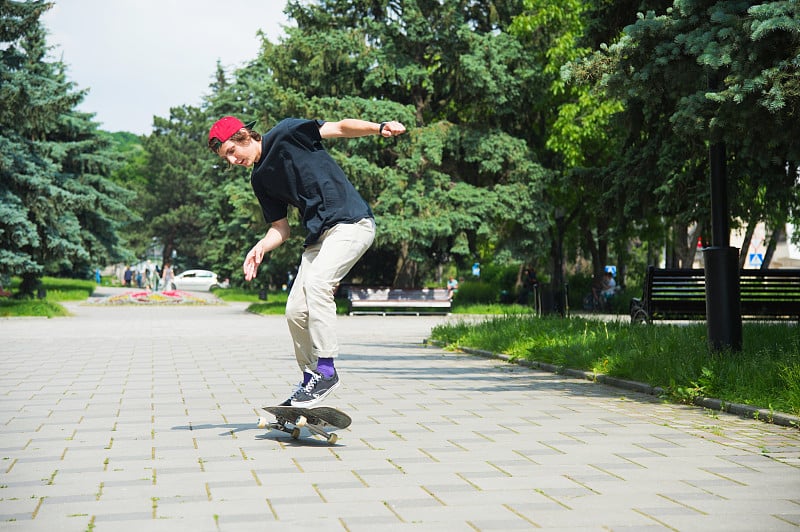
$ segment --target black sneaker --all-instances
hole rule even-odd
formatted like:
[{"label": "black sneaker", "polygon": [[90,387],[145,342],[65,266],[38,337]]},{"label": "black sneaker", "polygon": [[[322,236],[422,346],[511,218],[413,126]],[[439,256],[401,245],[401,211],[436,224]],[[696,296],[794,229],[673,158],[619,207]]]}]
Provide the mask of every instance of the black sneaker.
[{"label": "black sneaker", "polygon": [[294,386],[290,395],[286,400],[277,406],[292,406],[292,402],[293,400],[303,388],[303,384],[301,380],[299,383]]},{"label": "black sneaker", "polygon": [[321,402],[333,391],[338,387],[340,383],[338,373],[329,378],[325,378],[322,374],[306,369],[305,371],[311,374],[311,378],[305,386],[296,392],[291,399],[291,406],[305,408],[313,407]]}]

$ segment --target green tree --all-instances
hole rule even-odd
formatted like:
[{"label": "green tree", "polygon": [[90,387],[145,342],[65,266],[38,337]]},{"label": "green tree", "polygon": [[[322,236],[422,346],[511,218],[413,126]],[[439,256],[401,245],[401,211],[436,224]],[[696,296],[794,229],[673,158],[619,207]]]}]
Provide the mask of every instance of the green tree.
[{"label": "green tree", "polygon": [[[513,260],[517,252],[534,253],[542,247],[541,229],[551,208],[542,202],[542,183],[547,176],[519,132],[534,134],[527,114],[518,111],[537,99],[536,72],[528,67],[522,43],[505,31],[520,3],[450,1],[406,3],[386,1],[367,4],[340,1],[290,2],[287,11],[298,24],[279,45],[264,40],[261,52],[251,63],[229,76],[218,66],[210,95],[201,112],[192,114],[183,125],[204,132],[219,115],[232,114],[257,121],[257,129],[264,131],[286,116],[315,117],[332,120],[353,116],[379,121],[398,118],[410,127],[409,135],[388,141],[376,138],[331,141],[325,144],[372,206],[380,226],[376,245],[352,275],[373,282],[410,286],[438,280],[443,266],[454,262],[464,268],[483,255],[490,260]],[[243,255],[266,227],[243,173],[227,171],[211,153],[196,168],[188,158],[175,157],[168,173],[158,162],[148,168],[148,182],[176,174],[201,176],[197,188],[205,191],[193,198],[179,197],[179,203],[192,202],[201,206],[193,231],[213,235],[191,245],[197,257],[202,252],[216,269],[230,271],[235,283]],[[300,246],[284,246],[271,255],[266,271],[276,282],[296,260]],[[164,201],[144,215],[150,221],[166,210],[179,210]],[[165,159],[153,153],[153,161]],[[521,236],[511,242],[507,235]]]},{"label": "green tree", "polygon": [[664,232],[658,224],[661,219],[652,207],[654,180],[638,171],[620,172],[620,167],[630,164],[626,148],[630,141],[629,132],[634,126],[622,119],[628,102],[615,94],[609,93],[591,82],[591,77],[574,65],[592,51],[618,39],[624,27],[635,20],[637,9],[670,5],[666,0],[626,0],[615,2],[608,0],[577,1],[525,0],[523,11],[516,17],[511,28],[532,52],[532,68],[536,70],[544,90],[532,110],[542,135],[529,138],[530,145],[551,172],[544,193],[555,209],[548,229],[553,269],[556,274],[572,253],[591,259],[593,277],[599,281],[605,265],[611,263],[618,265],[619,283],[625,284],[628,263],[632,260],[631,242],[641,236],[642,231],[653,231],[648,224],[654,222],[659,236]]},{"label": "green tree", "polygon": [[[295,94],[317,97],[331,119],[342,117],[345,109],[374,120],[401,118],[412,128],[408,136],[388,145],[377,140],[351,142],[343,149],[348,157],[363,152],[364,167],[373,170],[356,172],[360,188],[375,209],[379,227],[377,249],[395,255],[391,283],[408,287],[434,277],[440,263],[455,258],[463,267],[479,256],[482,249],[496,249],[501,240],[492,226],[514,215],[501,207],[495,186],[516,186],[539,172],[531,172],[532,158],[525,145],[502,128],[508,123],[521,130],[526,126],[515,119],[513,102],[527,82],[519,75],[521,46],[501,29],[510,22],[512,10],[493,2],[398,2],[388,1],[363,3],[329,0],[312,3],[290,2],[287,11],[298,24],[274,54],[271,71],[280,85],[289,85]],[[532,218],[543,218],[545,210],[536,202],[514,210],[528,209]],[[329,99],[347,92],[352,98]],[[327,85],[330,73],[335,82]],[[527,183],[536,191],[537,183]]]},{"label": "green tree", "polygon": [[172,262],[179,268],[193,268],[210,266],[205,257],[207,252],[205,245],[211,235],[208,219],[204,216],[207,189],[202,179],[205,170],[206,154],[203,147],[204,133],[200,125],[205,122],[205,115],[200,109],[189,106],[171,108],[169,118],[154,117],[153,132],[143,140],[148,159],[143,167],[148,180],[143,194],[142,227],[136,231],[142,235],[151,235],[144,243],[155,237],[163,248],[162,262]]},{"label": "green tree", "polygon": [[125,251],[118,233],[120,225],[133,216],[126,205],[131,195],[107,179],[116,164],[108,139],[99,133],[90,115],[74,110],[86,93],[74,89],[66,77],[63,63],[47,61],[46,33],[39,18],[51,5],[42,1],[5,1],[0,4],[0,116],[0,276],[21,275],[21,293],[32,294],[42,274],[64,274],[86,276],[92,267],[122,256]]},{"label": "green tree", "polygon": [[686,256],[697,239],[686,238],[686,227],[696,223],[701,235],[709,230],[708,143],[721,142],[727,147],[731,221],[740,218],[751,223],[761,219],[775,224],[788,213],[797,212],[800,199],[793,172],[785,170],[798,164],[798,70],[800,43],[800,22],[797,1],[768,2],[683,0],[664,12],[648,11],[626,29],[621,40],[599,51],[577,69],[625,104],[622,119],[629,127],[629,135],[615,171],[617,182],[628,184],[631,198],[653,198],[647,207],[659,215],[677,236],[675,245],[683,247]]},{"label": "green tree", "polygon": [[141,214],[148,203],[145,199],[147,195],[148,175],[145,168],[148,160],[148,155],[143,145],[145,137],[128,132],[116,132],[112,133],[102,132],[110,141],[113,151],[122,162],[111,174],[110,179],[115,183],[131,191],[132,197],[128,204],[129,208],[137,215],[136,219],[124,224],[121,228],[121,232],[124,236],[129,252],[125,262],[130,262],[144,256],[145,252],[152,243],[152,235],[149,230],[145,228],[141,218]]}]

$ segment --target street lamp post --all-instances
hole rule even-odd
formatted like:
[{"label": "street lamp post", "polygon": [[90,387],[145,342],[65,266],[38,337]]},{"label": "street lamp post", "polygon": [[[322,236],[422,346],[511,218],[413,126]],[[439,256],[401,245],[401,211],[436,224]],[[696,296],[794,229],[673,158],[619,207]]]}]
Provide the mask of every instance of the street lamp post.
[{"label": "street lamp post", "polygon": [[742,347],[742,324],[740,298],[738,257],[740,249],[729,246],[729,233],[726,163],[726,154],[724,142],[719,141],[711,144],[709,151],[711,199],[712,235],[712,246],[703,249],[705,274],[707,329],[709,346],[714,352],[726,349],[740,351]]}]

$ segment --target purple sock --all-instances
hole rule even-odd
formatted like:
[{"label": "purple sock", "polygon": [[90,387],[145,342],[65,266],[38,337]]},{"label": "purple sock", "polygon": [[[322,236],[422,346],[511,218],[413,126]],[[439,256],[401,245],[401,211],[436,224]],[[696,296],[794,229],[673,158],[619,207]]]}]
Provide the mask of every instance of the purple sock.
[{"label": "purple sock", "polygon": [[334,362],[334,358],[319,358],[317,366],[317,372],[321,374],[326,378],[332,377],[335,373]]}]

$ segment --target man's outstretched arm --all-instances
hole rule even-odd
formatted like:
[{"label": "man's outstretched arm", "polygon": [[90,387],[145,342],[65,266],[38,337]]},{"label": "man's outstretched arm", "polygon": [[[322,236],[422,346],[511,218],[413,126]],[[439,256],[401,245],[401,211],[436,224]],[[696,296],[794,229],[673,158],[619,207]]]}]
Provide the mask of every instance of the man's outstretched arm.
[{"label": "man's outstretched arm", "polygon": [[357,119],[345,119],[335,122],[325,122],[319,129],[322,138],[353,138],[379,134],[385,137],[391,137],[399,135],[405,132],[406,128],[402,123],[395,121],[390,121],[378,123]]}]

